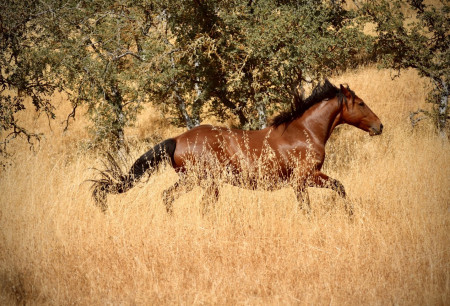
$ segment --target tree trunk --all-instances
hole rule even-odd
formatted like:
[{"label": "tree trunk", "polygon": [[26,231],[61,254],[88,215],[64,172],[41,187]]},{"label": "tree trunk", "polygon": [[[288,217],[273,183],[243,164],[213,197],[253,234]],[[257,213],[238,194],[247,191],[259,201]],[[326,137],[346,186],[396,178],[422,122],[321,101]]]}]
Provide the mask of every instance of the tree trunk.
[{"label": "tree trunk", "polygon": [[[196,93],[196,97],[193,104],[192,113],[192,120],[195,126],[198,126],[200,123],[200,115],[202,108],[203,104],[202,95],[202,91],[199,85],[198,84],[200,83],[200,79],[196,76],[196,81],[194,85],[194,86]],[[199,62],[195,62],[195,67],[199,66]]]},{"label": "tree trunk", "polygon": [[224,105],[231,110],[231,112],[237,116],[239,120],[239,123],[241,127],[245,126],[248,122],[248,120],[244,113],[242,109],[238,107],[230,100],[226,97],[226,94],[224,90],[218,90],[216,91],[215,92],[216,96],[222,103]]},{"label": "tree trunk", "polygon": [[118,151],[119,150],[125,147],[124,133],[125,120],[126,120],[123,108],[123,100],[119,89],[117,84],[111,84],[110,87],[111,92],[110,95],[107,95],[106,98],[112,104],[115,115],[112,124],[113,131],[112,129],[111,133],[115,136],[114,143]]},{"label": "tree trunk", "polygon": [[444,80],[440,79],[439,82],[441,86],[440,91],[441,89],[441,94],[438,109],[438,117],[439,115],[438,122],[439,134],[442,138],[446,139],[447,138],[446,131],[447,115],[448,111],[448,97],[449,91],[447,83]]},{"label": "tree trunk", "polygon": [[189,115],[186,109],[186,104],[183,98],[179,95],[177,91],[174,91],[174,95],[176,100],[176,104],[179,111],[181,115],[185,122],[186,127],[189,129],[191,129],[197,125],[192,119]]},{"label": "tree trunk", "polygon": [[264,104],[262,100],[257,106],[258,120],[258,128],[261,129],[265,128],[267,126],[267,122],[266,109]]}]

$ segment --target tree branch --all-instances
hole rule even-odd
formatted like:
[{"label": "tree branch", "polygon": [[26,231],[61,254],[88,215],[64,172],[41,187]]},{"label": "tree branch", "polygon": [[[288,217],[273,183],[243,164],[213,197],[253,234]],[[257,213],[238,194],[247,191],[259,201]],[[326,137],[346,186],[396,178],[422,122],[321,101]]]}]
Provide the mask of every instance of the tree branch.
[{"label": "tree branch", "polygon": [[141,61],[143,61],[143,59],[137,54],[131,51],[126,51],[126,52],[113,58],[113,61],[116,61],[123,57],[128,56],[126,55],[130,55]]},{"label": "tree branch", "polygon": [[[427,111],[422,109],[418,109],[417,111],[413,112],[410,113],[410,119],[412,127],[413,129],[417,124],[417,123],[421,121],[430,117],[432,117],[432,115],[431,113]],[[418,115],[419,114],[421,113],[425,114],[425,117],[420,117],[416,118],[414,117]]]}]

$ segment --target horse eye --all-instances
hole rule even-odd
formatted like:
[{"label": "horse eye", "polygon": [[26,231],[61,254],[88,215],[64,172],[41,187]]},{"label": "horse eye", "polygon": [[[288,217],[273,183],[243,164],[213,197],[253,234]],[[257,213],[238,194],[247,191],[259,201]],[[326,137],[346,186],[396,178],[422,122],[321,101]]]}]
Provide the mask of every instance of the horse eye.
[{"label": "horse eye", "polygon": [[365,105],[364,102],[359,102],[360,107],[361,106],[364,106]]}]

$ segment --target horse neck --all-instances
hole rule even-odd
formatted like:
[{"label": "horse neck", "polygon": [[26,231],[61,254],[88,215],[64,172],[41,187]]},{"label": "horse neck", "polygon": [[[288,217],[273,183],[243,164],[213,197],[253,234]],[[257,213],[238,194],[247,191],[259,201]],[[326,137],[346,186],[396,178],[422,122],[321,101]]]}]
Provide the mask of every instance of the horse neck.
[{"label": "horse neck", "polygon": [[341,123],[341,115],[342,105],[338,101],[337,97],[329,100],[325,100],[314,105],[310,108],[300,117],[292,122],[292,127],[308,132],[308,135],[317,143],[325,144],[329,138],[335,127]]}]

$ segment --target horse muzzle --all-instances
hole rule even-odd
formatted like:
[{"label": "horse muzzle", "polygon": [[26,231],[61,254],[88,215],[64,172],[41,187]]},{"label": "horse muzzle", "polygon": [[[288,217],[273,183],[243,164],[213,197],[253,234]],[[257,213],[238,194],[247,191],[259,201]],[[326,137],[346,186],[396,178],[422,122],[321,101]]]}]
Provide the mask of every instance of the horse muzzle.
[{"label": "horse muzzle", "polygon": [[379,127],[371,127],[369,131],[369,135],[371,136],[380,135],[382,132],[383,128],[383,124],[380,123]]}]

